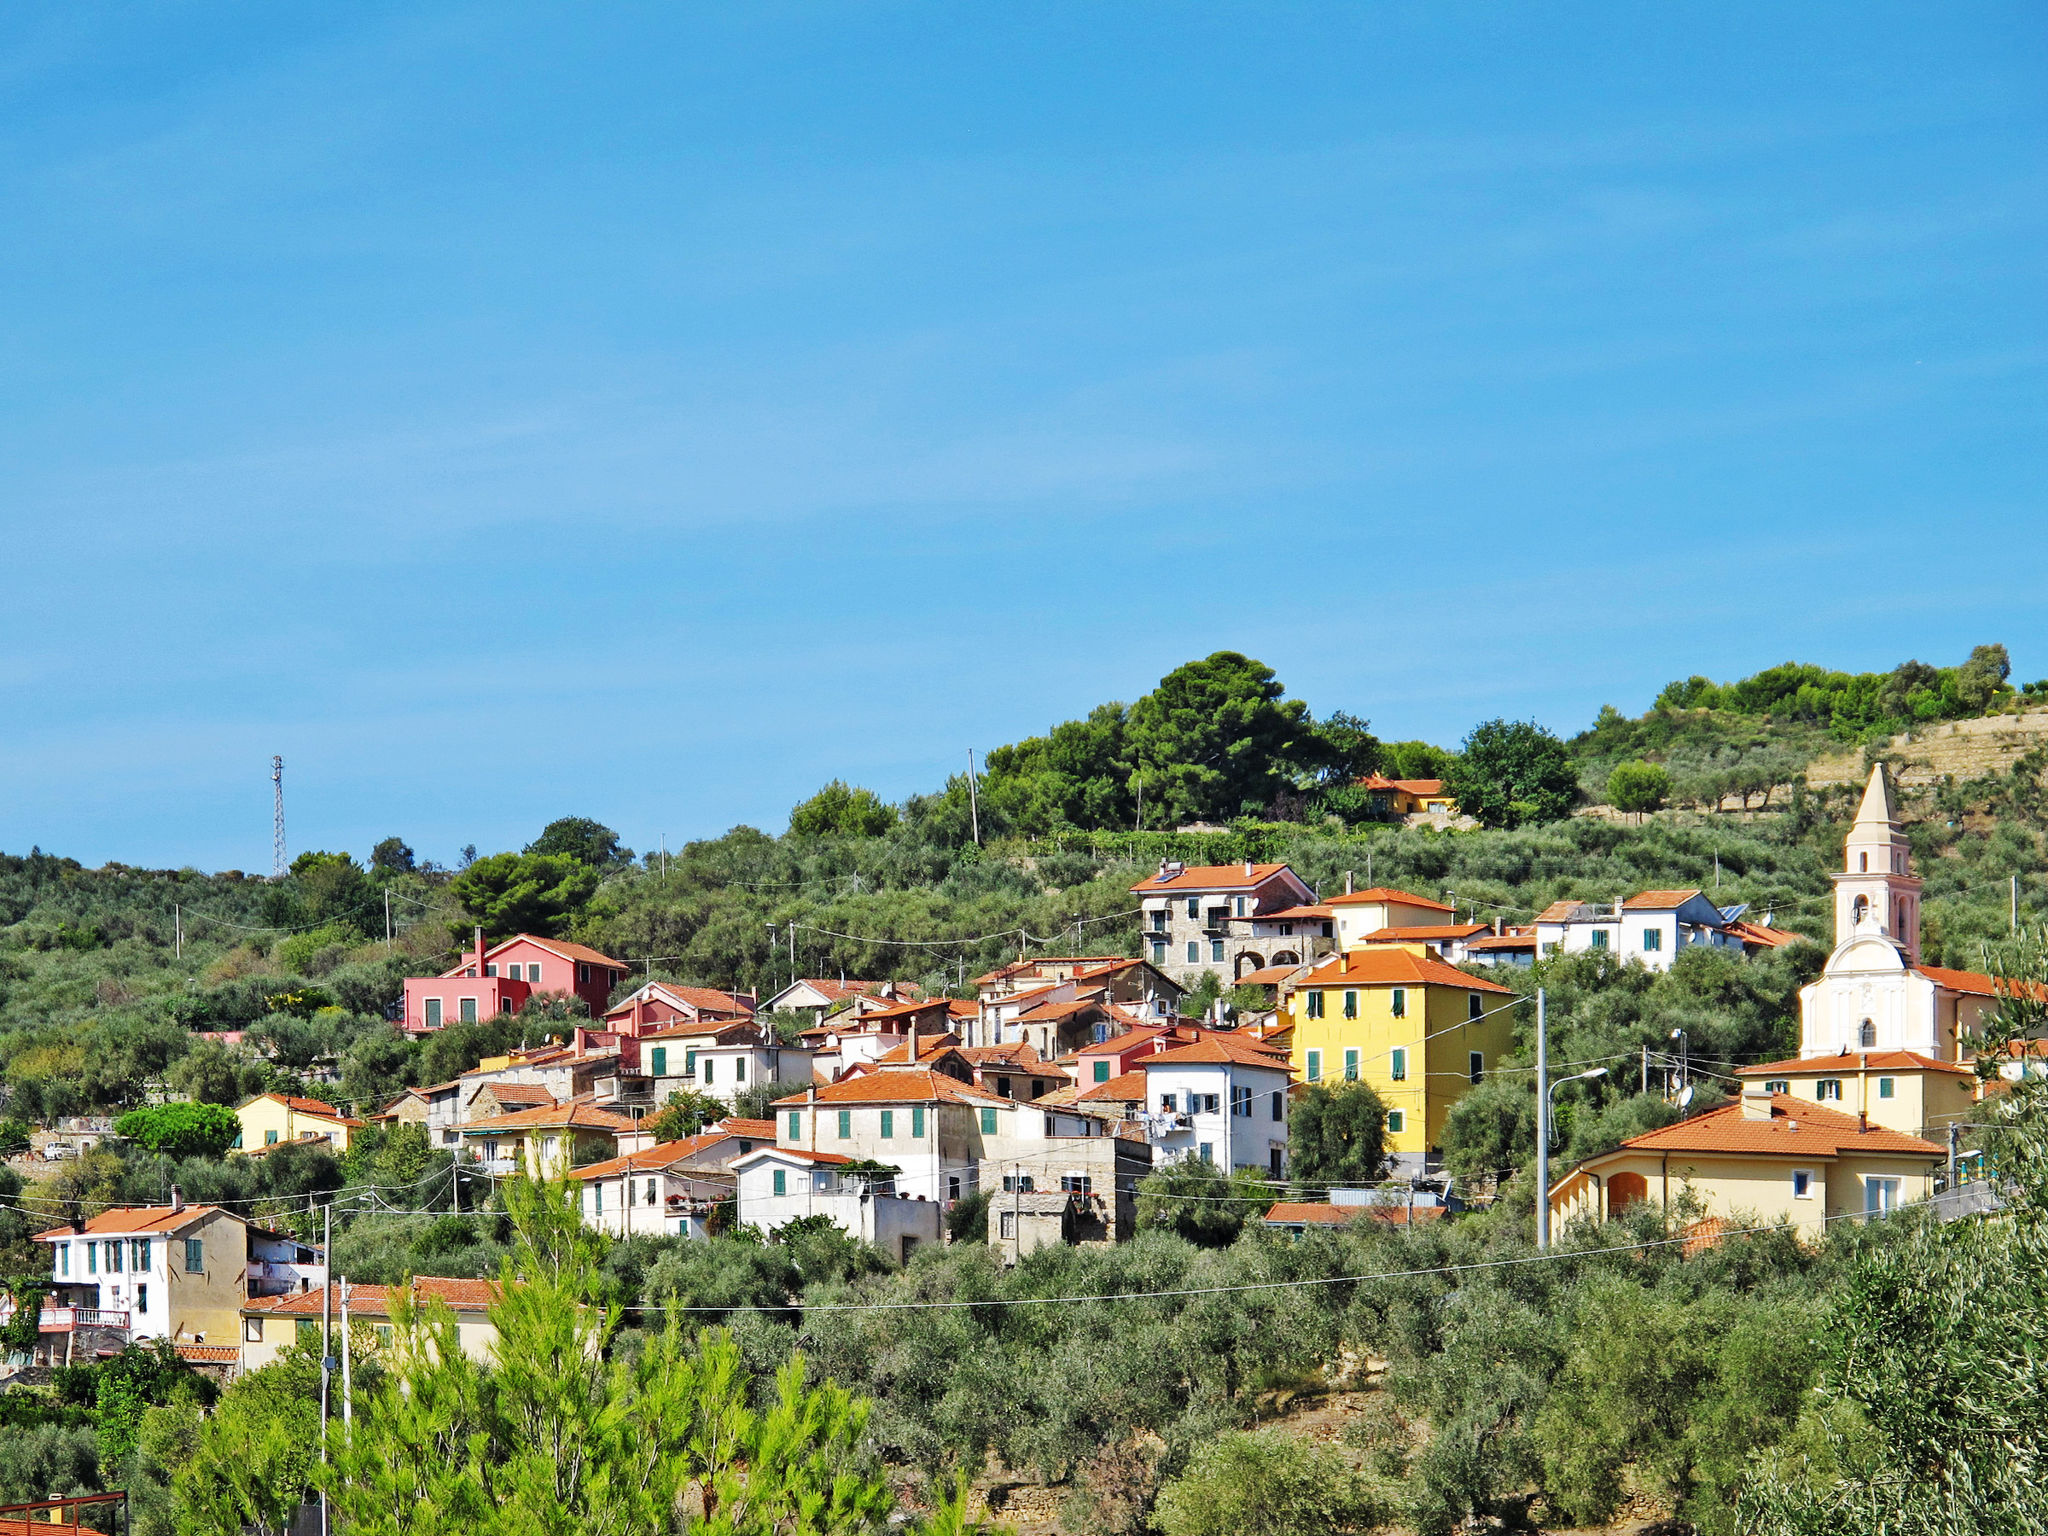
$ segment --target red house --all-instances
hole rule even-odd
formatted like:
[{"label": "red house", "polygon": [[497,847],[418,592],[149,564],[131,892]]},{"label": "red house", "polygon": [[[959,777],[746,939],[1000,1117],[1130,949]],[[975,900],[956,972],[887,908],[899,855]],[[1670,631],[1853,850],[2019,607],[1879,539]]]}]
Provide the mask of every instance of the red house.
[{"label": "red house", "polygon": [[408,1033],[427,1033],[451,1023],[478,1020],[502,1013],[515,1013],[535,994],[566,994],[580,999],[593,1017],[605,1013],[612,989],[626,976],[626,965],[586,946],[522,933],[487,948],[479,928],[473,950],[459,965],[437,977],[406,979],[402,1026]]}]

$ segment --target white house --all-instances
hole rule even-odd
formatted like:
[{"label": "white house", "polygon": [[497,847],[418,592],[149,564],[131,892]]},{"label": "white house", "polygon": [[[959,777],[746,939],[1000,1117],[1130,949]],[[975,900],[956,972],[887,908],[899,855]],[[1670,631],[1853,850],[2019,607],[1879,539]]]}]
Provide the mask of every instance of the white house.
[{"label": "white house", "polygon": [[570,1176],[579,1186],[578,1198],[586,1225],[622,1237],[639,1235],[705,1238],[713,1207],[737,1194],[733,1163],[762,1145],[759,1139],[741,1135],[721,1125],[680,1141],[661,1143],[620,1157],[574,1170]]},{"label": "white house", "polygon": [[1138,1058],[1133,1067],[1144,1074],[1146,1094],[1144,1117],[1148,1139],[1161,1162],[1196,1156],[1227,1171],[1248,1167],[1277,1178],[1286,1176],[1288,1140],[1288,1092],[1293,1077],[1285,1054],[1256,1041],[1212,1035],[1193,1044]]},{"label": "white house", "polygon": [[1700,889],[1643,891],[1611,905],[1558,901],[1537,916],[1534,926],[1538,955],[1609,952],[1626,961],[1638,961],[1651,970],[1667,970],[1682,949],[1704,945],[1746,953],[1742,932],[1735,926],[1746,906],[1718,907]]},{"label": "white house", "polygon": [[943,1229],[943,1206],[929,1197],[890,1192],[891,1186],[841,1172],[854,1158],[796,1147],[761,1147],[735,1161],[738,1221],[767,1232],[799,1218],[822,1215],[853,1236],[869,1242],[897,1263],[907,1263],[920,1245],[939,1243]]}]

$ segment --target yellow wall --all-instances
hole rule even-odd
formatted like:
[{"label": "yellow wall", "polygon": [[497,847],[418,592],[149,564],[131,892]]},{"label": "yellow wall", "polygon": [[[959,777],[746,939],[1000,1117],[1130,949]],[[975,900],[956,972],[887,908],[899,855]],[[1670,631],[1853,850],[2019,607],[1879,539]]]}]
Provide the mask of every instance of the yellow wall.
[{"label": "yellow wall", "polygon": [[[1622,1151],[1589,1163],[1581,1172],[1598,1178],[1571,1177],[1552,1191],[1553,1220],[1600,1219],[1608,1213],[1607,1189],[1616,1173],[1632,1172],[1643,1176],[1649,1203],[1681,1202],[1687,1189],[1709,1216],[1768,1224],[1783,1219],[1809,1238],[1818,1238],[1828,1219],[1859,1214],[1865,1209],[1865,1179],[1898,1178],[1901,1204],[1929,1198],[1939,1161],[1888,1155],[1854,1155],[1807,1160],[1786,1156],[1711,1155],[1673,1152],[1667,1162],[1663,1153]],[[1803,1168],[1813,1173],[1812,1194],[1805,1198],[1794,1197],[1792,1172]]]},{"label": "yellow wall", "polygon": [[1439,926],[1453,922],[1455,914],[1433,907],[1412,906],[1398,901],[1376,901],[1368,903],[1338,904],[1332,907],[1335,918],[1337,943],[1340,950],[1354,949],[1366,934],[1388,927],[1417,926]]},{"label": "yellow wall", "polygon": [[[245,1373],[275,1362],[281,1352],[297,1341],[299,1316],[257,1313],[242,1316],[241,1369]],[[456,1316],[458,1340],[464,1354],[480,1362],[491,1361],[497,1336],[495,1327],[483,1311],[457,1311]],[[390,1327],[388,1316],[352,1313],[350,1335],[361,1349],[373,1350],[384,1345],[385,1335],[378,1330]],[[317,1356],[318,1313],[310,1317],[315,1340],[312,1352]],[[333,1326],[338,1339],[340,1322],[338,1311],[333,1318]],[[224,1336],[208,1342],[226,1342]]]},{"label": "yellow wall", "polygon": [[[1403,1130],[1387,1134],[1387,1147],[1394,1153],[1420,1154],[1440,1147],[1444,1120],[1452,1106],[1469,1090],[1469,1052],[1482,1052],[1484,1070],[1491,1071],[1512,1047],[1512,1014],[1505,1009],[1475,1023],[1469,1019],[1471,991],[1445,986],[1412,984],[1405,987],[1405,1017],[1392,1014],[1393,986],[1300,988],[1289,998],[1290,1063],[1299,1081],[1309,1081],[1308,1053],[1320,1052],[1320,1081],[1333,1084],[1345,1081],[1345,1051],[1359,1051],[1359,1078],[1374,1086],[1390,1110],[1403,1113]],[[1393,1081],[1391,1052],[1398,1047],[1407,1050],[1406,1080]],[[1308,993],[1324,994],[1323,1018],[1308,1017]],[[1344,1018],[1343,1005],[1347,989],[1358,993],[1358,1017]],[[1508,1000],[1489,993],[1479,993],[1482,1012]]]},{"label": "yellow wall", "polygon": [[[1852,1115],[1863,1112],[1871,1124],[1936,1141],[1944,1139],[1943,1126],[1972,1120],[1977,1098],[1975,1079],[1951,1073],[1862,1070],[1852,1054],[1841,1069],[1770,1075],[1769,1081],[1787,1081],[1787,1091],[1794,1097],[1822,1102],[1825,1108]],[[1817,1084],[1832,1078],[1842,1083],[1840,1100],[1817,1101]],[[1885,1077],[1893,1081],[1893,1098],[1881,1097],[1881,1080]]]},{"label": "yellow wall", "polygon": [[248,1150],[261,1147],[269,1141],[284,1142],[311,1133],[327,1136],[340,1152],[348,1148],[350,1127],[335,1119],[298,1112],[274,1098],[265,1096],[254,1100],[240,1107],[236,1112],[242,1128],[241,1149]]}]

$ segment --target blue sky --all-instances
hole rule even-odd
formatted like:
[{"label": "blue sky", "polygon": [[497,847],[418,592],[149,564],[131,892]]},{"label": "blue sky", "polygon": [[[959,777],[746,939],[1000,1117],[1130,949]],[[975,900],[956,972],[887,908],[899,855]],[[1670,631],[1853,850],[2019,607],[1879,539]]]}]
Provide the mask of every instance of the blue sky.
[{"label": "blue sky", "polygon": [[1735,676],[1790,657],[1861,670],[2005,639],[2024,678],[2043,675],[2043,236],[2048,233],[2048,13],[2030,5],[548,6],[474,5],[17,6],[0,18],[0,508],[9,556],[0,619],[0,847],[157,865],[268,868],[270,753],[286,756],[292,846],[355,849],[397,832],[429,858],[519,845],[557,814],[597,815],[641,849],[749,822],[779,831],[791,803],[835,775],[895,796],[934,786],[978,750],[1149,688],[1168,667],[1225,646],[1263,657],[1310,706],[1448,744],[1497,713],[1576,731],[1608,700],[1634,713],[1673,675]]}]

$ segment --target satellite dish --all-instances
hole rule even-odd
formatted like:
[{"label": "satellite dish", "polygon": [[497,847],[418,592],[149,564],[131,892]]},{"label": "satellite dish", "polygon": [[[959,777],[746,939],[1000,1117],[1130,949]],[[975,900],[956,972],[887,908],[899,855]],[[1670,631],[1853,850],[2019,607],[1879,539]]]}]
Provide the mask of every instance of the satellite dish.
[{"label": "satellite dish", "polygon": [[1680,1093],[1677,1100],[1678,1106],[1682,1109],[1688,1107],[1694,1096],[1694,1088],[1689,1084]]}]

